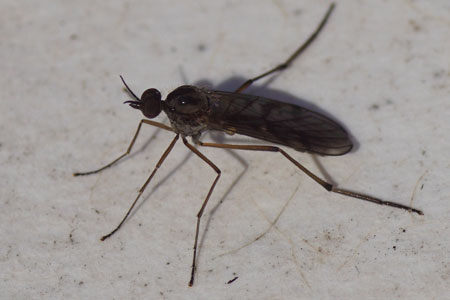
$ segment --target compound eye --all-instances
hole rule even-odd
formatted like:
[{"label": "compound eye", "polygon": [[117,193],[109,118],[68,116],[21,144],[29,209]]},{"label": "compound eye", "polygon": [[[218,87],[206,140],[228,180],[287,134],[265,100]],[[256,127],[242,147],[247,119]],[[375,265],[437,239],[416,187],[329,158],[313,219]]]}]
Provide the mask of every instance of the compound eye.
[{"label": "compound eye", "polygon": [[159,91],[155,89],[151,88],[153,89],[148,89],[142,94],[141,99],[142,105],[141,109],[143,114],[148,118],[154,118],[159,115],[162,109],[161,100],[161,95]]}]

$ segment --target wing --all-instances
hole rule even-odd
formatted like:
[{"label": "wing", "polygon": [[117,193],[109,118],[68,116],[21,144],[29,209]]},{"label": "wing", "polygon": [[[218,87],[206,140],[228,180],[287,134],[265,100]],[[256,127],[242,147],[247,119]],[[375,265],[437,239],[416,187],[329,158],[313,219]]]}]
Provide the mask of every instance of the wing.
[{"label": "wing", "polygon": [[334,121],[318,113],[306,109],[302,107],[257,96],[219,91],[207,91],[210,104],[210,110],[208,124],[208,129],[240,134],[287,146],[299,151],[315,153],[323,155],[342,155],[350,151],[352,147],[352,143],[346,131]]}]

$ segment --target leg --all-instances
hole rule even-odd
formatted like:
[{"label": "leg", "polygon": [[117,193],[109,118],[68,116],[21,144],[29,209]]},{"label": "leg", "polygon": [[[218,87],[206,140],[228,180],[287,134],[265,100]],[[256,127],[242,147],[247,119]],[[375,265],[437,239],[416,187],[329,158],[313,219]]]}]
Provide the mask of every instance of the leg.
[{"label": "leg", "polygon": [[283,70],[289,67],[292,62],[313,42],[325,25],[335,6],[335,3],[332,3],[326,13],[318,27],[308,39],[283,63],[268,71],[260,75],[248,80],[238,88],[235,92],[239,93],[247,88],[254,82],[275,72]]},{"label": "leg", "polygon": [[150,176],[149,177],[141,188],[138,193],[138,195],[134,201],[124,217],[117,227],[111,232],[101,238],[101,241],[103,241],[112,235],[120,228],[127,218],[137,202],[140,197],[149,183],[160,166],[161,166],[165,159],[173,148],[179,137],[178,133],[174,138],[171,143],[161,157]]},{"label": "leg", "polygon": [[382,200],[377,198],[343,189],[336,188],[331,184],[323,180],[314,174],[280,148],[275,146],[240,145],[222,144],[212,143],[208,143],[198,142],[200,146],[220,148],[230,149],[259,151],[278,152],[280,153],[315,181],[328,191],[338,193],[350,197],[356,198],[362,200],[372,202],[381,205],[385,205],[397,208],[403,209],[414,212],[420,215],[424,215],[422,211],[411,207],[396,203]]},{"label": "leg", "polygon": [[216,171],[217,175],[212,185],[211,186],[209,191],[197,215],[197,221],[195,237],[194,245],[193,264],[192,263],[191,277],[189,282],[189,286],[193,285],[196,266],[196,261],[197,247],[199,231],[200,221],[205,208],[215,186],[217,182],[220,177],[221,173],[220,169],[205,156],[198,150],[193,146],[183,137],[183,141],[186,146],[194,153],[213,168]]},{"label": "leg", "polygon": [[113,165],[121,159],[130,153],[131,150],[140,131],[141,127],[143,123],[146,124],[158,127],[166,130],[173,131],[171,127],[168,126],[161,123],[155,122],[150,120],[142,119],[139,124],[137,128],[136,132],[126,152],[110,163],[96,170],[87,172],[79,172],[73,173],[73,176],[81,176],[93,174],[97,173]]}]

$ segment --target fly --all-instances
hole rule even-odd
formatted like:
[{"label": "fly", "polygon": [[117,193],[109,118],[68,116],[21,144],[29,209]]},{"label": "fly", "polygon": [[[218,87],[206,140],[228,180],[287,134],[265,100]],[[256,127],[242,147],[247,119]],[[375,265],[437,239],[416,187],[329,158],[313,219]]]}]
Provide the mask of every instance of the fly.
[{"label": "fly", "polygon": [[[318,177],[278,146],[256,145],[243,145],[201,142],[200,138],[203,132],[210,130],[220,131],[230,134],[241,134],[292,148],[298,151],[330,156],[344,155],[352,149],[353,144],[344,128],[334,121],[318,113],[296,105],[284,103],[276,100],[241,93],[256,81],[269,75],[286,69],[316,38],[327,22],[335,7],[333,2],[315,31],[285,62],[268,71],[245,82],[233,92],[216,91],[189,85],[180,86],[169,94],[166,99],[162,100],[160,92],[153,88],[146,90],[140,98],[135,95],[121,76],[122,81],[134,100],[126,101],[132,108],[140,110],[147,119],[142,119],[126,152],[110,163],[99,169],[93,171],[73,174],[75,176],[88,175],[97,173],[111,166],[130,153],[143,123],[176,133],[175,136],[159,160],[155,168],[139,191],[136,198],[120,223],[113,231],[101,238],[102,241],[110,237],[122,226],[147,186],[167,157],[180,137],[186,147],[211,167],[217,174],[201,207],[197,214],[197,220],[193,251],[193,258],[189,286],[193,285],[196,268],[196,260],[200,221],[209,199],[221,175],[221,170],[186,139],[190,135],[194,144],[202,147],[271,152],[278,152],[316,182],[328,191],[370,202],[402,209],[422,215],[422,211],[402,204],[386,201],[360,193],[338,188]],[[158,116],[163,110],[170,120],[170,126],[150,120]]]}]

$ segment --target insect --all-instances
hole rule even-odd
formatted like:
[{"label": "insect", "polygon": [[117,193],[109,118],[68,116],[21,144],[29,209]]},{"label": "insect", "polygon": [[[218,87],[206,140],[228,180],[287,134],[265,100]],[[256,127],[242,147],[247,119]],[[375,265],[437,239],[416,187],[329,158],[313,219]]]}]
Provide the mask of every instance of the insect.
[{"label": "insect", "polygon": [[[142,119],[126,152],[110,163],[94,171],[72,174],[76,176],[87,175],[97,173],[111,166],[130,153],[143,124],[155,126],[168,131],[174,132],[175,136],[159,160],[153,171],[140,189],[136,198],[120,223],[113,231],[101,238],[102,242],[115,233],[125,221],[158,169],[163,163],[180,137],[187,148],[209,165],[217,174],[201,207],[197,214],[197,219],[193,251],[193,258],[189,286],[193,286],[196,267],[196,260],[200,221],[212,193],[221,175],[220,169],[186,139],[189,135],[196,146],[241,150],[278,152],[316,182],[328,191],[363,200],[406,210],[422,215],[422,211],[411,207],[343,189],[338,188],[318,177],[278,146],[256,145],[245,145],[201,142],[200,138],[203,132],[210,130],[222,131],[228,134],[241,134],[292,148],[298,151],[331,156],[344,155],[352,149],[352,143],[346,131],[334,121],[322,115],[299,106],[270,99],[241,93],[257,80],[285,69],[314,41],[327,22],[335,7],[333,2],[315,31],[285,62],[260,75],[246,81],[234,92],[217,91],[188,85],[178,87],[163,100],[159,91],[153,88],[146,90],[139,99],[120,76],[122,81],[129,93],[135,99],[125,102],[135,109],[140,110],[147,119]],[[170,120],[170,126],[150,120],[158,116],[163,110]]]}]

